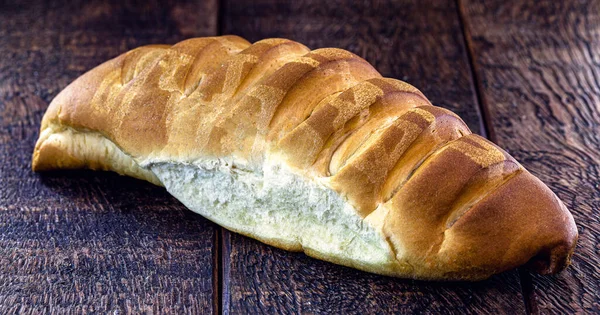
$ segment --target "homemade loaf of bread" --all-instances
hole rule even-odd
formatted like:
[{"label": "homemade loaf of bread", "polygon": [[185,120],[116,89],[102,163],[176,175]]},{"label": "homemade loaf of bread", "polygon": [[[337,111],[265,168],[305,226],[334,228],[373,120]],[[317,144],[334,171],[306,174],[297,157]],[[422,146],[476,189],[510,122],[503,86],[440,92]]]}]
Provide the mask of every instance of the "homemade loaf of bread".
[{"label": "homemade loaf of bread", "polygon": [[379,274],[422,279],[454,279],[477,280],[524,264],[543,274],[558,272],[567,266],[578,237],[572,216],[553,192],[504,151],[482,137],[472,134],[460,118],[448,110],[433,106],[418,89],[401,81],[382,77],[369,63],[348,51],[330,48],[313,50],[286,39],[267,39],[252,44],[237,36],[189,39],[172,46],[158,45],[136,48],[89,71],[64,89],[52,102],[43,118],[40,137],[35,147],[32,165],[35,171],[65,168],[84,168],[110,170],[162,185],[187,207],[226,228],[286,250],[300,251],[317,258]]}]

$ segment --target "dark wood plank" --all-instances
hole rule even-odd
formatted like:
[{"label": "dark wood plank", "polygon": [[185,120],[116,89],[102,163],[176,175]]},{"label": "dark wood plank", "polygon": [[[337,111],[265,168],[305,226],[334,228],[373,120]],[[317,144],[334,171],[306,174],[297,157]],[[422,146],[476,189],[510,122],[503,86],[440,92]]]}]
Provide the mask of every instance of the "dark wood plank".
[{"label": "dark wood plank", "polygon": [[532,312],[568,314],[600,312],[600,76],[600,2],[596,1],[478,1],[467,0],[460,5],[468,27],[483,100],[488,109],[496,142],[516,157],[524,166],[550,186],[566,204],[573,214],[579,230],[580,236],[571,267],[557,276],[540,276],[523,273],[531,282],[528,300]]},{"label": "dark wood plank", "polygon": [[[249,2],[227,0],[224,6],[223,33],[238,34],[252,41],[270,37],[284,37],[299,41],[312,48],[327,47],[341,47],[359,54],[375,65],[384,75],[405,80],[420,88],[436,104],[453,110],[461,115],[475,132],[480,132],[481,121],[474,91],[457,9],[453,1],[378,1],[371,4],[348,1],[326,1],[284,2],[264,0]],[[250,239],[225,231],[223,241],[224,311],[234,313],[387,313],[391,312],[466,313],[525,313],[518,274],[514,270],[478,283],[440,283],[406,280],[374,275],[315,260],[302,254],[285,252]]]},{"label": "dark wood plank", "polygon": [[218,307],[214,260],[219,253],[214,241],[220,228],[186,209],[162,189],[147,183],[109,173],[80,171],[33,174],[30,169],[30,159],[42,116],[49,102],[65,86],[88,69],[131,48],[150,43],[173,43],[190,36],[204,36],[216,33],[216,5],[214,1],[200,2],[146,2],[142,5],[132,1],[114,1],[110,3],[96,3],[85,1],[38,2],[25,4],[2,1],[0,5],[0,140],[0,314],[86,312],[109,313],[210,313]]}]

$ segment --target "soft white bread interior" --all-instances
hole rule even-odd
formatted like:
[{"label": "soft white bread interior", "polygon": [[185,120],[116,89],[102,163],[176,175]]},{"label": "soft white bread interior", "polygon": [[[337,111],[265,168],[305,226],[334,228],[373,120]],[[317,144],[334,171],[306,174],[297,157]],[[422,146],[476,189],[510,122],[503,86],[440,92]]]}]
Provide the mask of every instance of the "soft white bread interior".
[{"label": "soft white bread interior", "polygon": [[366,61],[347,51],[329,48],[312,51],[298,43],[283,39],[268,39],[252,44],[236,36],[189,39],[172,46],[157,45],[137,48],[99,66],[77,79],[54,99],[43,118],[40,137],[35,148],[32,165],[35,171],[62,168],[88,168],[114,171],[162,185],[190,209],[227,228],[286,250],[303,251],[313,257],[376,273],[410,278],[477,280],[524,264],[541,273],[556,273],[568,265],[578,234],[572,217],[559,199],[542,183],[505,152],[487,140],[472,134],[462,120],[451,112],[432,105],[416,88],[397,80],[384,78]]}]

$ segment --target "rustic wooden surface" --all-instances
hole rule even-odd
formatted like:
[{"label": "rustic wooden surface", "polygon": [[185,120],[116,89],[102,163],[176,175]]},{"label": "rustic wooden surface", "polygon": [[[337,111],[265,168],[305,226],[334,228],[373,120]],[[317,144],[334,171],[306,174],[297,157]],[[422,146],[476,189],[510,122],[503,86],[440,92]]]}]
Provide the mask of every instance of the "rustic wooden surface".
[{"label": "rustic wooden surface", "polygon": [[528,169],[552,188],[574,215],[580,236],[571,267],[557,277],[527,276],[531,282],[527,301],[532,312],[551,313],[600,313],[600,1],[554,1],[550,2],[512,1],[510,5],[504,0],[493,1],[464,1],[461,5],[472,40],[471,45],[484,103],[488,109],[490,126],[495,141],[513,155]]},{"label": "rustic wooden surface", "polygon": [[[596,1],[510,1],[378,1],[356,4],[352,1],[289,1],[259,0],[169,1],[88,3],[81,1],[48,4],[41,0],[36,3],[0,2],[0,219],[0,313],[128,312],[183,313],[462,313],[547,313],[600,312],[600,126],[600,3]],[[311,259],[302,254],[285,252],[224,230],[189,211],[159,187],[109,173],[82,171],[54,172],[41,175],[31,173],[29,160],[46,105],[63,87],[90,68],[135,46],[152,43],[173,43],[188,37],[233,33],[253,41],[268,37],[285,37],[300,41],[312,48],[331,46],[352,50],[374,64],[384,75],[405,80],[420,88],[436,105],[454,110],[477,132],[499,143],[552,188],[574,213],[581,237],[572,266],[559,276],[535,276],[524,270],[507,272],[480,283],[440,283],[405,280],[373,275]]]},{"label": "rustic wooden surface", "polygon": [[[86,1],[66,1],[62,4],[50,4],[41,1],[27,5],[0,3],[0,140],[0,314],[85,312],[120,313],[145,311],[206,313],[218,307],[218,292],[214,291],[213,274],[217,252],[214,240],[220,228],[187,210],[162,189],[147,183],[108,173],[83,171],[35,174],[30,171],[30,159],[42,116],[49,102],[66,85],[84,72],[102,62],[136,46],[158,42],[174,43],[186,37],[211,35],[216,32],[216,5],[209,3],[152,3],[141,7],[129,0],[97,5]],[[193,21],[193,25],[179,25],[176,21]],[[207,19],[197,19],[205,12]]]}]

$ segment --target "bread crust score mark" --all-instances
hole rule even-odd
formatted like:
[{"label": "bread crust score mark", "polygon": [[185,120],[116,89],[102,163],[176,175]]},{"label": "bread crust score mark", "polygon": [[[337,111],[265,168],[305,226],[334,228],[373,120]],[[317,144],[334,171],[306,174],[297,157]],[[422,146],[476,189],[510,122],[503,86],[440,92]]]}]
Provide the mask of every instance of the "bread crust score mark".
[{"label": "bread crust score mark", "polygon": [[140,47],[96,67],[73,82],[53,100],[43,118],[40,136],[33,154],[32,168],[36,171],[66,168],[110,170],[161,185],[191,209],[227,228],[286,250],[302,251],[316,258],[380,274],[421,279],[452,280],[478,280],[524,264],[539,273],[555,273],[566,267],[576,244],[577,230],[571,214],[553,192],[505,152],[487,140],[471,133],[462,120],[450,111],[432,105],[420,91],[403,81],[382,77],[368,62],[347,51],[331,48],[312,50],[287,39],[267,39],[251,44],[238,36],[189,39],[172,46],[160,45]]}]

